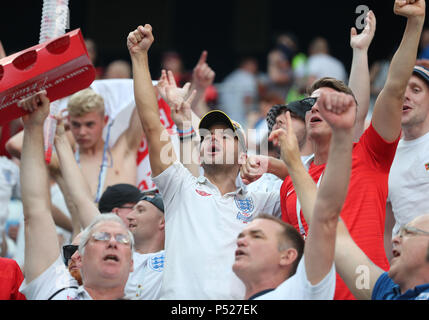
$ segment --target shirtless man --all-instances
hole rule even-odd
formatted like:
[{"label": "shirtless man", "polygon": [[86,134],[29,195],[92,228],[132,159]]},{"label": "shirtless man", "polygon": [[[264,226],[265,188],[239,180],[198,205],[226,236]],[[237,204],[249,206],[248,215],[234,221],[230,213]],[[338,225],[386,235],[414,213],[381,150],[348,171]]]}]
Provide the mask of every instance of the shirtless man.
[{"label": "shirtless man", "polygon": [[[109,148],[107,143],[103,138],[103,129],[108,123],[108,118],[105,114],[103,98],[89,88],[80,91],[71,96],[68,105],[68,119],[70,126],[70,132],[69,136],[75,155],[95,202],[97,202],[107,186],[122,183],[136,184],[137,166],[136,158],[138,149],[143,136],[143,131],[137,116],[132,115],[129,126],[118,138],[113,147]],[[23,131],[10,139],[6,146],[7,150],[16,157],[20,157],[23,135]],[[57,157],[53,156],[50,164],[51,174],[54,178],[60,174]]]}]

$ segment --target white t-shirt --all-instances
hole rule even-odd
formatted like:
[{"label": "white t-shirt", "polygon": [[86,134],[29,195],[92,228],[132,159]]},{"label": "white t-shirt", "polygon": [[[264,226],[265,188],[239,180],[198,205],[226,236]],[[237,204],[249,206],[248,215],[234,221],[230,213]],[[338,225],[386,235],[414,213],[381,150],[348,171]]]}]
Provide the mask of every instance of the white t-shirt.
[{"label": "white t-shirt", "polygon": [[252,220],[259,212],[281,216],[279,192],[266,193],[248,192],[241,188],[222,196],[216,186],[203,176],[196,178],[178,161],[157,176],[153,178],[163,197],[166,223],[165,229],[166,237],[165,245],[166,259],[164,271],[164,277],[161,290],[161,299],[207,299],[227,300],[232,299],[243,299],[245,292],[244,285],[232,270],[237,237],[246,223]]},{"label": "white t-shirt", "polygon": [[51,298],[51,300],[92,300],[92,298],[83,287],[78,285],[77,281],[72,277],[65,265],[61,256],[61,254],[56,261],[38,277],[29,283],[27,283],[25,278],[19,290],[26,296],[27,300],[47,300]]},{"label": "white t-shirt", "polygon": [[424,135],[414,140],[406,141],[402,139],[399,141],[395,156],[389,175],[388,185],[389,189],[388,199],[391,203],[396,222],[392,232],[393,237],[399,230],[400,226],[408,223],[416,217],[429,212],[429,203],[428,199],[429,189],[429,132]]},{"label": "white t-shirt", "polygon": [[125,289],[125,298],[132,300],[155,300],[159,299],[164,267],[165,255],[164,250],[155,253],[143,254],[133,252],[134,270],[129,277]]},{"label": "white t-shirt", "polygon": [[322,281],[315,285],[313,285],[308,281],[303,257],[299,263],[296,273],[281,284],[274,290],[258,297],[254,300],[333,300],[335,291],[336,280],[335,266],[333,262],[331,269]]},{"label": "white t-shirt", "polygon": [[0,245],[2,242],[2,237],[4,230],[5,225],[9,214],[8,205],[12,197],[14,189],[18,185],[19,179],[19,167],[12,161],[5,157],[1,156],[0,159]]}]

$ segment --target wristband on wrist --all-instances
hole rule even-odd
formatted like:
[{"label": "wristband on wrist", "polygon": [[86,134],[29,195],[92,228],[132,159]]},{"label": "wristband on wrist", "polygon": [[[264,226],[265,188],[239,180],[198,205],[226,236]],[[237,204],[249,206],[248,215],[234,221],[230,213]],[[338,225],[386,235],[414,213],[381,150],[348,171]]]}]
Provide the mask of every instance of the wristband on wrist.
[{"label": "wristband on wrist", "polygon": [[180,135],[179,133],[179,140],[182,141],[188,139],[192,139],[195,135],[196,137],[196,133],[197,132],[193,131],[189,134]]},{"label": "wristband on wrist", "polygon": [[177,129],[178,135],[180,140],[183,141],[185,139],[191,138],[195,136],[196,134],[195,130],[191,127],[187,130],[183,130]]},{"label": "wristband on wrist", "polygon": [[177,131],[179,135],[191,134],[193,131],[194,133],[194,131],[193,127],[188,128],[190,129],[184,130],[179,130],[181,129],[177,128]]}]

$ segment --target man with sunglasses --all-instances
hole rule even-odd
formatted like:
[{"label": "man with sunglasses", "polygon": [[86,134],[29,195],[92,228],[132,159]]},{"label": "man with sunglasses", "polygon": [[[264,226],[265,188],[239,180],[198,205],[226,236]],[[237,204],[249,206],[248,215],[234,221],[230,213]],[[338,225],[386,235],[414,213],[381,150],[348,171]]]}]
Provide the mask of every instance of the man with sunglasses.
[{"label": "man with sunglasses", "polygon": [[[354,241],[376,265],[385,270],[390,267],[386,256],[383,239],[384,234],[386,201],[388,189],[387,184],[389,171],[394,158],[401,131],[401,118],[405,91],[414,66],[420,33],[424,22],[425,10],[425,3],[421,0],[416,1],[395,1],[394,8],[395,14],[407,17],[407,26],[404,33],[402,42],[392,60],[387,81],[375,104],[371,123],[354,146],[352,171],[348,194],[341,213],[341,217],[349,230]],[[310,164],[309,173],[315,183],[314,188],[322,179],[324,170],[331,141],[332,132],[326,122],[320,114],[318,99],[306,116],[306,124],[307,132],[313,144],[314,158]],[[307,233],[308,227],[301,210],[303,200],[297,198],[296,189],[291,179],[286,178],[281,188],[282,210],[282,217],[284,221],[290,223],[305,237]],[[322,78],[315,82],[308,91],[311,96],[317,98],[322,94],[327,95],[332,104],[344,94],[353,95],[351,89],[338,80],[330,78]],[[353,299],[352,295],[341,278],[337,276],[337,286],[336,299]]]},{"label": "man with sunglasses", "polygon": [[[357,142],[364,131],[365,121],[370,104],[369,97],[370,89],[368,63],[368,50],[374,36],[376,27],[376,19],[374,13],[370,10],[365,19],[366,25],[364,29],[358,34],[355,28],[352,28],[350,36],[350,45],[353,50],[353,57],[349,80],[350,87],[355,93],[358,106],[354,131],[354,138]],[[316,102],[317,98],[313,97],[308,97],[301,100],[290,103],[286,105],[274,105],[267,115],[266,119],[269,130],[269,133],[280,128],[286,129],[285,125],[286,121],[285,116],[286,112],[290,110],[294,131],[297,137],[302,161],[307,168],[312,159],[313,147],[308,135],[305,123],[305,115]],[[245,183],[249,183],[249,189],[255,189],[263,187],[265,189],[280,188],[282,181],[287,177],[288,173],[282,161],[276,158],[259,155],[249,156],[241,171],[241,175]]]},{"label": "man with sunglasses", "polygon": [[110,299],[118,299],[124,297],[124,290],[129,274],[133,269],[132,253],[133,249],[133,237],[121,220],[116,215],[110,214],[95,220],[82,234],[79,249],[80,256],[79,265],[83,280],[83,286],[78,286],[76,281],[67,270],[61,257],[55,225],[50,212],[48,173],[44,158],[43,125],[49,113],[49,100],[43,91],[23,101],[23,108],[34,111],[23,117],[24,125],[24,138],[21,162],[21,188],[26,230],[25,247],[24,281],[20,288],[21,292],[30,300],[63,299],[73,300]]}]

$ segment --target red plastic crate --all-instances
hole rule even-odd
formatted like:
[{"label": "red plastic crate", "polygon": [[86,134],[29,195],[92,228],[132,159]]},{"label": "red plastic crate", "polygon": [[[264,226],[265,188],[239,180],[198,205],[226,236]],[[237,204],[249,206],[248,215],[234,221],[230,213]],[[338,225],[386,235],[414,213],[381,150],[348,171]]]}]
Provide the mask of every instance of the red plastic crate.
[{"label": "red plastic crate", "polygon": [[89,58],[83,37],[79,28],[62,36],[32,47],[7,57],[0,59],[0,125],[1,125],[28,113],[16,105],[22,99],[30,96],[42,90],[46,90],[49,98],[51,102],[70,95],[85,88],[89,87],[95,78],[95,69]]}]

